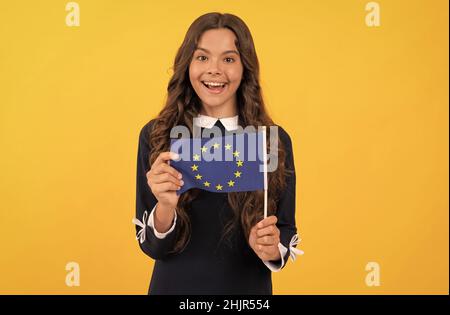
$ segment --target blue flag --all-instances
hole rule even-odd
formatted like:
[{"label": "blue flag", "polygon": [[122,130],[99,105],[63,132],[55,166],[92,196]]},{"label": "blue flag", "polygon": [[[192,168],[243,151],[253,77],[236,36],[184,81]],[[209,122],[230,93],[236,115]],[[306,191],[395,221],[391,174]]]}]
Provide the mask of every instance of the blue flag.
[{"label": "blue flag", "polygon": [[246,132],[238,134],[233,134],[220,137],[208,138],[191,138],[171,139],[171,151],[179,154],[180,159],[170,161],[170,165],[182,174],[182,178],[184,185],[177,192],[178,195],[192,188],[198,188],[217,193],[264,190],[263,144],[263,132]]}]

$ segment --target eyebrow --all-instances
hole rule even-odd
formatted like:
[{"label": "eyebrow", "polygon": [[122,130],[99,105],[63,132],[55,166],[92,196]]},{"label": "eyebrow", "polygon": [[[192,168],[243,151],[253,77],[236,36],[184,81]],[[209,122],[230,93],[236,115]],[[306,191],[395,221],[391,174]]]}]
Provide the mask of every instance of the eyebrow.
[{"label": "eyebrow", "polygon": [[[228,50],[226,51],[225,51],[221,54],[224,55],[229,53],[233,53],[239,55],[239,52],[235,50]],[[197,47],[196,50],[201,50],[209,54],[211,53],[210,51],[206,49],[201,47]]]}]

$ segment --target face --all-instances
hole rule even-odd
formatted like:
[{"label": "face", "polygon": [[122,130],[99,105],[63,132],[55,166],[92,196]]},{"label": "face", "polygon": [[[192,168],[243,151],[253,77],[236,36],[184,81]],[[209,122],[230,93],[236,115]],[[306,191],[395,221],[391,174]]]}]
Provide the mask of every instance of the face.
[{"label": "face", "polygon": [[189,69],[190,82],[203,104],[203,109],[207,112],[236,113],[236,92],[241,82],[243,71],[243,66],[241,62],[240,56],[235,44],[236,37],[232,31],[227,28],[209,30],[203,33],[199,40],[197,48],[194,53]]}]

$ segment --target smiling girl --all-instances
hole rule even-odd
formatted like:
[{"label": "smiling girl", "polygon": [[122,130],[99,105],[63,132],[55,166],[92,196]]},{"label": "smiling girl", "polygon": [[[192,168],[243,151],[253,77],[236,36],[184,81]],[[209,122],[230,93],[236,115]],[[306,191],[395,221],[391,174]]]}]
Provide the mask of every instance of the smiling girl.
[{"label": "smiling girl", "polygon": [[184,184],[181,174],[170,165],[170,160],[176,158],[170,151],[170,128],[179,125],[187,126],[192,133],[194,124],[203,130],[218,127],[223,131],[237,130],[239,126],[266,126],[275,125],[266,112],[259,82],[259,65],[252,37],[248,28],[240,18],[231,14],[209,13],[197,18],[188,30],[183,42],[176,55],[173,75],[168,85],[168,96],[165,106],[156,118],[148,122],[141,130],[139,139],[137,175],[136,217],[143,220],[134,219],[140,247],[144,253],[156,260],[149,289],[149,294],[272,294],[271,272],[282,270],[290,255],[294,261],[296,255],[303,253],[295,248],[298,242],[295,220],[295,192],[296,180],[291,138],[279,125],[278,169],[268,175],[268,218],[263,218],[264,191],[217,193],[195,188],[177,196],[176,190]]}]

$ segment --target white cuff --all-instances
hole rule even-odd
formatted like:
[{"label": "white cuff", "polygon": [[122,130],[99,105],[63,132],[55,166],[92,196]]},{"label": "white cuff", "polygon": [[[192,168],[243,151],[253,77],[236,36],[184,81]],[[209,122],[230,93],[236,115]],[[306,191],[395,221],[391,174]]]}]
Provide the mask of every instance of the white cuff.
[{"label": "white cuff", "polygon": [[171,227],[167,232],[163,233],[158,232],[154,226],[154,213],[156,208],[156,204],[149,216],[147,224],[149,226],[153,229],[155,236],[160,239],[163,239],[174,230],[176,223],[177,218],[177,214],[175,210],[174,211],[174,219],[173,223]]},{"label": "white cuff", "polygon": [[263,263],[273,272],[279,272],[284,264],[284,256],[285,256],[287,252],[287,248],[283,245],[281,243],[278,243],[278,247],[281,257],[281,264],[279,265],[274,263],[270,261],[263,261]]},{"label": "white cuff", "polygon": [[[281,270],[285,263],[284,262],[284,257],[286,254],[288,249],[283,245],[281,243],[278,243],[278,247],[281,257],[281,263],[282,264],[278,265],[270,261],[263,261],[264,264],[273,272],[277,272]],[[294,247],[302,240],[300,239],[299,239],[297,234],[295,234],[292,238],[289,245],[290,254],[291,260],[295,261],[297,255],[302,255],[305,253],[301,250]]]},{"label": "white cuff", "polygon": [[[176,224],[177,214],[175,210],[174,211],[174,221],[171,228],[166,232],[164,233],[159,233],[154,227],[154,211],[156,208],[156,204],[148,218],[148,220],[147,225],[151,227],[153,229],[154,233],[157,238],[162,239],[164,238],[170,233],[174,230]],[[140,240],[141,245],[145,240],[146,236],[145,226],[146,228],[145,223],[147,219],[148,214],[146,210],[143,215],[142,221],[136,218],[132,218],[132,223],[142,228],[137,232],[136,239]]]}]

